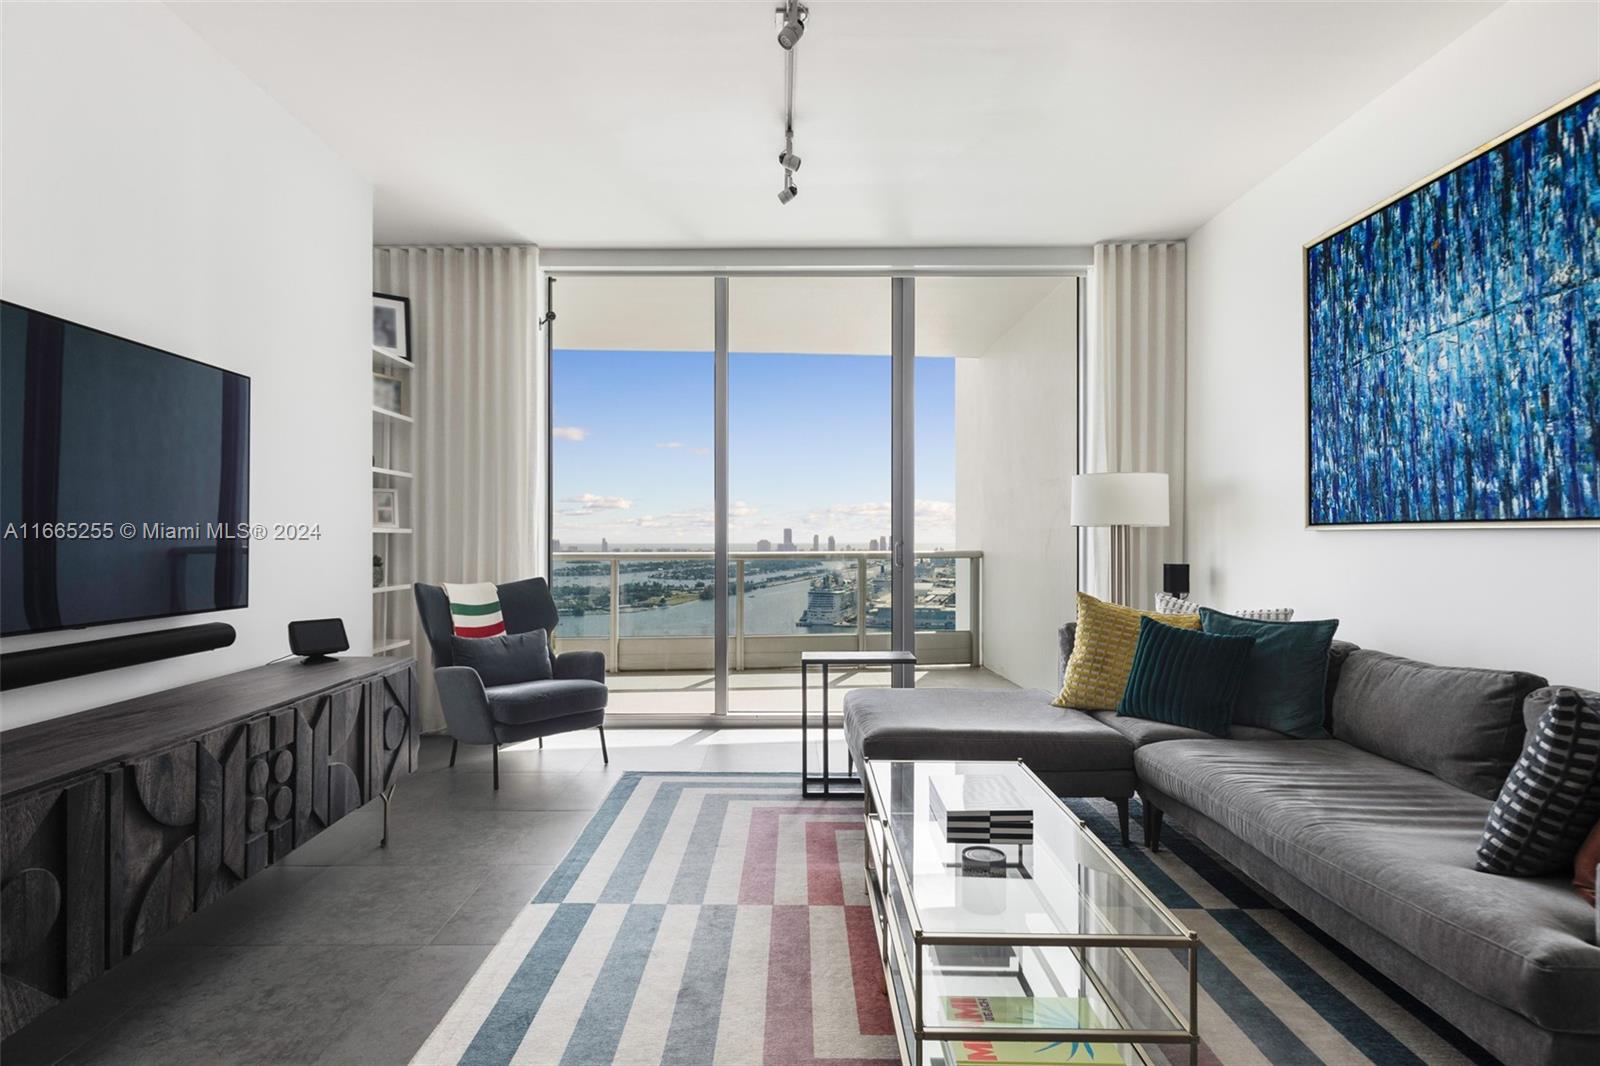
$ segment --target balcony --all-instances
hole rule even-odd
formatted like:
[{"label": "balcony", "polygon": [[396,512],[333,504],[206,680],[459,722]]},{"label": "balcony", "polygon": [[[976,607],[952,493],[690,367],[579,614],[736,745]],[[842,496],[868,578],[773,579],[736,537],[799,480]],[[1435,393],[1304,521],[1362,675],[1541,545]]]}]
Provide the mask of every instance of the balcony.
[{"label": "balcony", "polygon": [[[559,650],[595,650],[605,652],[612,679],[612,712],[697,715],[709,714],[714,686],[714,565],[711,551],[555,552],[552,585],[562,619],[556,635]],[[800,654],[812,650],[888,649],[894,605],[890,599],[887,551],[737,551],[729,553],[729,667],[730,713],[797,713]],[[975,549],[915,552],[918,684],[1010,687],[1008,682],[981,669],[979,609],[983,556]],[[834,689],[888,684],[888,675],[877,670],[834,674]]]}]

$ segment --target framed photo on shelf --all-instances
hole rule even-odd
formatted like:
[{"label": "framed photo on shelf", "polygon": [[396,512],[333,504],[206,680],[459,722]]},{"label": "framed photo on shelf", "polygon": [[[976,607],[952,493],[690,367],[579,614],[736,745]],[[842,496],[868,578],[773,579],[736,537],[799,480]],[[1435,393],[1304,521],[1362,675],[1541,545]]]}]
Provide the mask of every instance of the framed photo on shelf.
[{"label": "framed photo on shelf", "polygon": [[382,354],[411,362],[409,298],[405,297],[374,292],[373,297],[373,350]]},{"label": "framed photo on shelf", "polygon": [[398,511],[398,494],[396,489],[373,489],[373,528],[386,529],[399,528]]},{"label": "framed photo on shelf", "polygon": [[395,413],[403,413],[403,383],[400,378],[374,373],[373,378],[373,405],[378,408]]}]

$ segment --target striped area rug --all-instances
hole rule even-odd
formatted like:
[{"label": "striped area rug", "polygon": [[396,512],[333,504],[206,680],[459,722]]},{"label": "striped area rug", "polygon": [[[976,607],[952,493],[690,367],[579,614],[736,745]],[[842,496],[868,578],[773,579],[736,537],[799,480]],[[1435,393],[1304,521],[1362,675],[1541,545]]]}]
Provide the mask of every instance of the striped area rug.
[{"label": "striped area rug", "polygon": [[[544,887],[501,939],[412,1062],[490,1064],[776,1066],[861,1066],[898,1061],[861,869],[864,844],[859,802],[800,800],[793,775],[634,773],[625,775]],[[1411,997],[1169,825],[1158,855],[1135,846],[1116,852],[1201,938],[1201,1062],[1234,1064],[1493,1062],[1484,1053]],[[1072,801],[1072,806],[1104,840],[1116,839],[1111,807],[1101,801]]]}]

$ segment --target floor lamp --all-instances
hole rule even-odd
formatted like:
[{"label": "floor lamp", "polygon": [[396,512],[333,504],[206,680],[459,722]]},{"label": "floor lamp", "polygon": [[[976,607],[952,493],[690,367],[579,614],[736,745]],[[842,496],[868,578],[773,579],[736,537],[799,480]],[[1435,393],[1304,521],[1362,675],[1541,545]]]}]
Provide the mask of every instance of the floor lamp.
[{"label": "floor lamp", "polygon": [[1119,473],[1076,474],[1071,481],[1071,522],[1076,527],[1110,527],[1110,601],[1137,608],[1133,602],[1133,527],[1166,527],[1170,521],[1168,475],[1164,473]]}]

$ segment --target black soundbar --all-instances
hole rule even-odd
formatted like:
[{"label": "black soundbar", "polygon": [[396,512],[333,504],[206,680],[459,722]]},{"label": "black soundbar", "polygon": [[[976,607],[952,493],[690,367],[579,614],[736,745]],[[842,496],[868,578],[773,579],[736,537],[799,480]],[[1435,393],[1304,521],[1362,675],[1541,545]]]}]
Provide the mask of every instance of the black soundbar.
[{"label": "black soundbar", "polygon": [[225,647],[234,643],[236,635],[233,626],[223,623],[209,623],[179,628],[0,654],[0,690],[7,690]]}]

